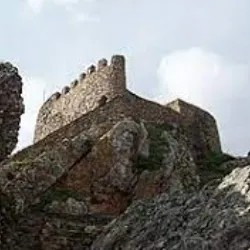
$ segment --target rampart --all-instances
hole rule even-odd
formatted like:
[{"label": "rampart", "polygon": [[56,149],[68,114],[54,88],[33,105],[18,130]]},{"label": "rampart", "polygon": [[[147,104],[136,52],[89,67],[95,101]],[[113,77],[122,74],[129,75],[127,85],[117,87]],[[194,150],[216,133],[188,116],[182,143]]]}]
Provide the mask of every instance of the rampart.
[{"label": "rampart", "polygon": [[17,69],[11,63],[5,62],[7,63],[0,63],[0,161],[6,158],[14,149],[17,143],[18,137],[19,128],[21,116],[24,112],[24,106],[22,96],[21,97],[22,91],[22,80],[19,74]]},{"label": "rampart", "polygon": [[186,131],[188,138],[191,143],[190,145],[192,150],[195,157],[196,162],[200,162],[207,155],[212,152],[215,153],[221,153],[221,146],[219,134],[217,127],[216,121],[212,115],[205,111],[191,104],[179,99],[174,101],[167,104],[166,107],[170,108],[177,112],[180,116],[180,123]]},{"label": "rampart", "polygon": [[116,55],[113,56],[109,65],[106,59],[102,59],[99,61],[97,66],[92,65],[88,68],[86,73],[81,73],[79,80],[76,80],[71,83],[70,87],[67,86],[63,88],[61,93],[58,92],[52,95],[44,104],[41,108],[37,119],[34,140],[36,142],[52,132],[69,123],[96,108],[103,105],[119,95],[123,95],[126,90],[125,60],[123,56]]}]

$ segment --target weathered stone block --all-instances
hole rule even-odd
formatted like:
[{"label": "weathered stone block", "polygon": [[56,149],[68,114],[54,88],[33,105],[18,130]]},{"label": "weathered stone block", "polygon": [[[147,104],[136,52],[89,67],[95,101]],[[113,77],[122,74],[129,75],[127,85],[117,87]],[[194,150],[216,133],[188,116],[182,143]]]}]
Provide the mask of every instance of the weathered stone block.
[{"label": "weathered stone block", "polygon": [[73,80],[75,81],[71,82],[70,87],[73,88],[77,86],[79,82],[77,81],[79,80]]},{"label": "weathered stone block", "polygon": [[67,86],[65,86],[62,90],[62,94],[67,94],[70,90],[71,89]]},{"label": "weathered stone block", "polygon": [[83,81],[86,77],[86,73],[81,73],[80,76],[80,81]]},{"label": "weathered stone block", "polygon": [[88,67],[87,72],[89,74],[91,74],[96,71],[96,69],[94,65],[90,65],[92,66]]}]

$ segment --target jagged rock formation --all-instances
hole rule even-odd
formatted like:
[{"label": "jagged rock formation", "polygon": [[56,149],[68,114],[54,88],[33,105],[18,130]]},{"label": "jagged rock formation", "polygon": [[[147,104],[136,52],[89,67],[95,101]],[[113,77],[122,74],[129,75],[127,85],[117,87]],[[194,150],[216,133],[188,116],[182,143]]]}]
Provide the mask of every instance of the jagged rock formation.
[{"label": "jagged rock formation", "polygon": [[[208,113],[181,100],[177,100],[164,106],[141,98],[126,90],[125,84],[124,61],[120,56],[114,56],[109,66],[106,60],[100,60],[97,71],[92,65],[80,78],[84,82],[74,81],[71,86],[63,89],[62,94],[55,94],[43,105],[38,116],[35,137],[36,143],[10,157],[3,160],[0,164],[0,250],[19,250],[36,249],[40,250],[155,249],[229,249],[231,250],[250,248],[249,229],[249,198],[250,158],[235,158],[222,152],[215,119]],[[86,90],[77,97],[77,88]],[[4,131],[1,126],[0,134]],[[91,91],[85,86],[90,86]]]},{"label": "jagged rock formation", "polygon": [[24,111],[24,107],[23,100],[21,96],[22,92],[22,80],[18,72],[17,68],[10,64],[11,63],[5,62],[7,63],[0,63],[0,161],[7,157],[14,149],[17,143],[18,134],[21,115],[22,115]]},{"label": "jagged rock formation", "polygon": [[243,168],[237,168],[218,185],[218,181],[207,186],[198,192],[185,192],[179,190],[170,194],[166,193],[150,200],[142,200],[134,203],[121,216],[108,226],[99,239],[92,246],[91,250],[126,249],[163,249],[198,250],[202,249],[225,250],[241,250],[249,249],[250,245],[250,239],[249,234],[250,230],[249,209],[250,208],[249,191],[250,165]]},{"label": "jagged rock formation", "polygon": [[[11,242],[18,241],[20,249],[31,249],[38,246],[44,249],[53,249],[53,245],[57,245],[57,249],[82,249],[83,245],[90,248],[90,244],[106,224],[115,216],[121,213],[132,201],[145,197],[150,197],[167,191],[171,192],[182,189],[195,190],[199,184],[199,179],[196,173],[196,166],[184,141],[175,129],[165,125],[159,125],[152,123],[137,123],[129,118],[107,127],[107,132],[99,132],[98,139],[96,137],[96,131],[93,127],[72,137],[66,137],[59,142],[55,141],[47,142],[46,147],[37,144],[17,154],[10,159],[3,162],[0,172],[0,183],[3,192],[11,201],[11,211],[17,218],[14,235],[18,237]],[[8,239],[12,238],[13,230],[10,235],[5,235]],[[29,235],[29,241],[25,241],[25,234]],[[148,185],[148,190],[143,189],[143,185]],[[176,159],[175,154],[183,155]],[[82,216],[87,219],[78,221]],[[73,235],[70,230],[76,231]],[[72,225],[68,229],[66,225]]]}]

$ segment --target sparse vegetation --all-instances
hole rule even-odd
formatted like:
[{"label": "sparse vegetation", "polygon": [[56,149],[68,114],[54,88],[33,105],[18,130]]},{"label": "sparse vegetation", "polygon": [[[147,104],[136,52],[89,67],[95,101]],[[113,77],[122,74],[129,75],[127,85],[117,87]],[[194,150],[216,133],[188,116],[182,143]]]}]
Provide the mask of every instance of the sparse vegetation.
[{"label": "sparse vegetation", "polygon": [[45,193],[41,199],[39,206],[39,207],[43,207],[55,201],[65,202],[68,198],[73,198],[76,200],[81,200],[81,193],[80,195],[77,191],[63,188],[55,188],[50,190],[49,190]]},{"label": "sparse vegetation", "polygon": [[11,169],[15,171],[19,171],[24,169],[30,167],[34,161],[33,160],[29,160],[28,158],[21,161],[19,160],[13,161],[11,161]]},{"label": "sparse vegetation", "polygon": [[169,146],[166,138],[163,133],[165,131],[169,130],[169,126],[165,124],[155,124],[147,127],[148,132],[149,134],[150,142],[149,157],[147,158],[143,157],[139,157],[138,161],[137,162],[137,168],[141,170],[146,170],[144,169],[150,170],[152,171],[160,168],[162,164],[163,156],[164,158],[164,153],[168,147]]},{"label": "sparse vegetation", "polygon": [[231,169],[226,169],[222,167],[222,164],[230,160],[232,160],[235,158],[228,154],[220,153],[221,154],[215,153],[214,152],[209,155],[206,158],[203,163],[200,167],[199,172],[201,182],[201,186],[202,186],[211,181],[217,179],[222,179],[223,177],[231,172]]},{"label": "sparse vegetation", "polygon": [[212,152],[214,153],[209,154],[205,160],[204,161],[203,168],[208,171],[216,172],[222,174],[227,174],[228,171],[226,169],[222,169],[220,165],[230,160],[232,160],[235,158],[231,156],[232,155],[222,153],[218,153]]}]

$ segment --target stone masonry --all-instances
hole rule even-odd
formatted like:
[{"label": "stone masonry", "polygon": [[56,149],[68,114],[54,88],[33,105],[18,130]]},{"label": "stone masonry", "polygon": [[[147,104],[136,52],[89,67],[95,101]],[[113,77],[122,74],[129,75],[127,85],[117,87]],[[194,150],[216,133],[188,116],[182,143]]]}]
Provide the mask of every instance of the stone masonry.
[{"label": "stone masonry", "polygon": [[7,62],[5,63],[0,63],[0,161],[6,158],[14,149],[17,143],[21,115],[24,113],[24,108],[23,99],[21,95],[22,93],[22,80],[18,72],[17,68]]},{"label": "stone masonry", "polygon": [[84,114],[104,104],[103,101],[108,102],[118,95],[123,95],[126,89],[125,70],[125,58],[117,55],[112,57],[110,65],[108,65],[107,59],[101,59],[98,63],[97,68],[93,65],[88,68],[86,73],[82,73],[79,79],[72,82],[70,87],[64,87],[61,93],[58,92],[52,95],[44,104],[40,110],[37,120],[34,139],[35,142],[46,136],[52,132],[69,123]]},{"label": "stone masonry", "polygon": [[188,138],[191,143],[191,149],[195,158],[195,160],[198,164],[204,157],[210,153],[221,153],[221,146],[220,142],[219,133],[217,127],[216,121],[212,115],[205,111],[191,104],[179,99],[176,100],[165,105],[168,107],[179,113],[180,117],[181,117],[180,122],[182,126],[188,135]]}]

